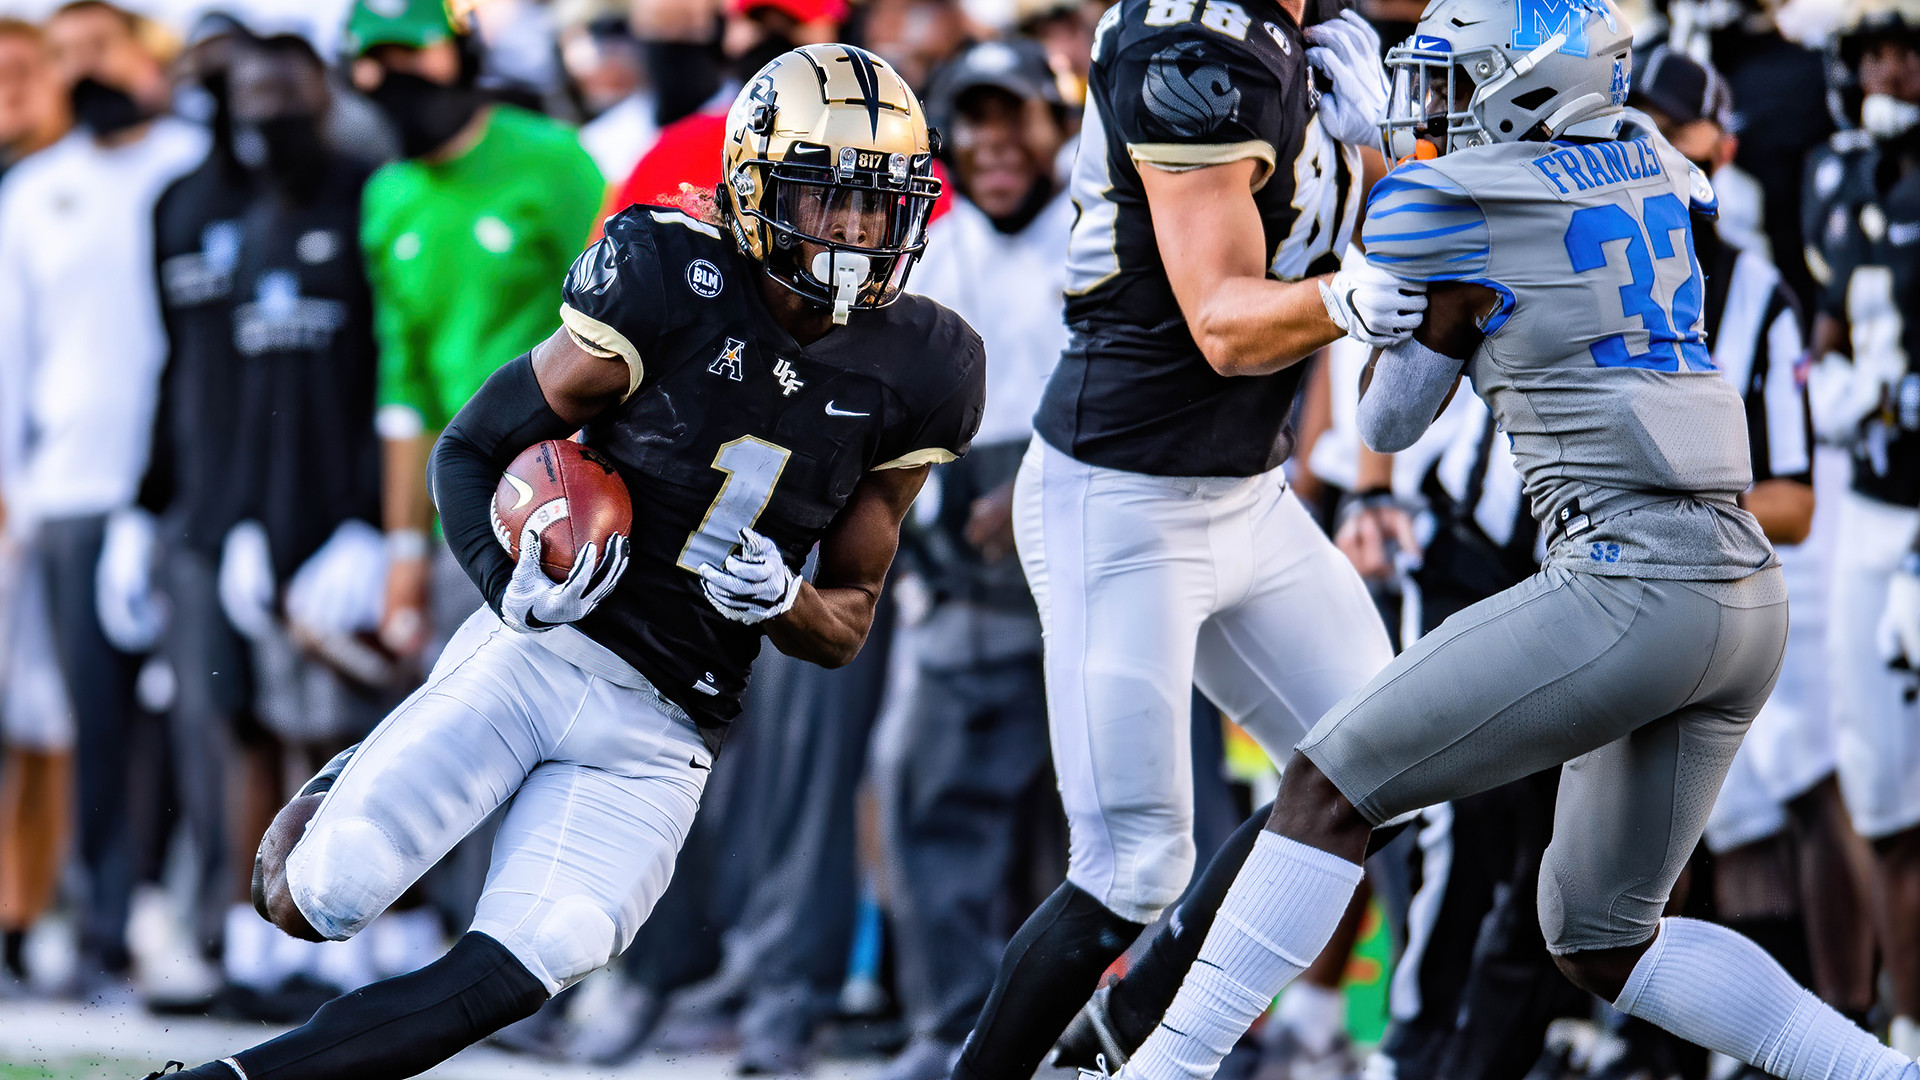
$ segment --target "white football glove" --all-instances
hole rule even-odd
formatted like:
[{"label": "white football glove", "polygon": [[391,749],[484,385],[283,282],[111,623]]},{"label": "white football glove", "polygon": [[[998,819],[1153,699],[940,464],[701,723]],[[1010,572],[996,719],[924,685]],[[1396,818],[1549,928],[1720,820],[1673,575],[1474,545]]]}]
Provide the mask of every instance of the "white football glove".
[{"label": "white football glove", "polygon": [[153,590],[153,566],[155,542],[154,516],[141,508],[125,508],[112,512],[107,521],[102,550],[95,569],[96,613],[107,639],[122,652],[139,653],[151,650],[165,626],[165,603]]},{"label": "white football glove", "polygon": [[318,636],[344,636],[377,628],[384,608],[388,556],[384,534],[367,522],[351,519],[341,523],[322,546],[301,565],[289,584],[286,601],[287,619]]},{"label": "white football glove", "polygon": [[224,540],[217,585],[222,608],[233,627],[248,639],[259,640],[272,633],[276,620],[277,584],[267,535],[261,522],[249,520],[234,525]]},{"label": "white football glove", "polygon": [[791,609],[797,599],[802,579],[789,568],[774,542],[749,528],[742,528],[740,550],[725,559],[723,568],[702,564],[698,570],[707,599],[721,614],[731,620],[751,625],[777,617]]},{"label": "white football glove", "polygon": [[1889,583],[1887,599],[1878,628],[1878,640],[1882,658],[1890,662],[1904,658],[1912,665],[1920,669],[1920,575],[1903,568],[1892,575]]},{"label": "white football glove", "polygon": [[1318,284],[1323,302],[1332,321],[1350,336],[1369,346],[1387,348],[1404,341],[1421,325],[1428,302],[1425,283],[1406,281],[1374,266],[1367,260],[1350,253],[1339,271],[1328,281]]},{"label": "white football glove", "polygon": [[501,602],[502,620],[512,629],[526,633],[538,633],[582,619],[612,592],[628,561],[628,538],[616,534],[608,540],[604,557],[592,543],[580,550],[566,580],[557,583],[551,580],[540,565],[541,545],[538,532],[531,528],[522,532],[520,556]]},{"label": "white football glove", "polygon": [[1381,126],[1387,116],[1389,89],[1377,34],[1358,13],[1348,8],[1337,17],[1306,29],[1305,36],[1310,45],[1306,54],[1309,65],[1326,76],[1333,86],[1319,98],[1318,115],[1322,129],[1335,141],[1357,148],[1381,149]]}]

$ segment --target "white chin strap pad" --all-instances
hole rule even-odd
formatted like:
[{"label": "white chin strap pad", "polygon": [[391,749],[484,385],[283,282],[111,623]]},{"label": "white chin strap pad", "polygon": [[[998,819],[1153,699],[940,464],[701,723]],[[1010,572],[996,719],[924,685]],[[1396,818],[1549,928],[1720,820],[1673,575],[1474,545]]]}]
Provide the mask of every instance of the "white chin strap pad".
[{"label": "white chin strap pad", "polygon": [[833,323],[844,326],[861,287],[866,283],[871,266],[871,259],[864,254],[823,252],[814,257],[811,268],[812,277],[834,289]]}]

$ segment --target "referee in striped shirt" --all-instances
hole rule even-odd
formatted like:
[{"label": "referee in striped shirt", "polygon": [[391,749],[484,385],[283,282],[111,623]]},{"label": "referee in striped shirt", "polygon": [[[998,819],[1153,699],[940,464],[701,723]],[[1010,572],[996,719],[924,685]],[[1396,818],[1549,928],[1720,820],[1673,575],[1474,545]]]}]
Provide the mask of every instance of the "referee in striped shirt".
[{"label": "referee in striped shirt", "polygon": [[[1422,889],[1409,914],[1408,946],[1389,995],[1394,1024],[1381,1048],[1396,1080],[1451,1076],[1496,1080],[1523,1075],[1539,1056],[1547,1024],[1558,1015],[1586,1015],[1590,1001],[1561,977],[1546,953],[1533,902],[1540,858],[1550,835],[1559,770],[1549,771],[1427,812],[1419,831]],[[1813,510],[1811,432],[1796,369],[1806,349],[1801,314],[1766,256],[1725,243],[1711,219],[1694,221],[1696,254],[1707,279],[1706,325],[1714,363],[1742,392],[1748,421],[1754,485],[1742,500],[1777,545],[1795,545],[1808,538]],[[1540,557],[1539,536],[1508,446],[1483,406],[1463,420],[1421,486],[1437,527],[1417,576],[1425,632],[1452,614],[1533,574]],[[1709,175],[1732,160],[1736,141],[1729,133],[1732,103],[1725,83],[1714,70],[1662,45],[1637,58],[1630,105]],[[1864,917],[1836,918],[1827,914],[1854,902],[1846,874],[1828,867],[1824,874],[1842,887],[1817,895],[1803,887],[1803,910],[1831,925],[1814,929],[1815,971],[1798,962],[1796,974],[1845,1012],[1865,1008],[1866,970],[1849,967],[1848,957],[1871,955],[1847,935],[1867,925]],[[1843,858],[1847,825],[1830,768],[1788,804],[1788,818],[1812,859],[1801,863],[1802,884],[1815,877],[1818,857]],[[1716,866],[1723,879],[1729,872],[1728,850]]]}]

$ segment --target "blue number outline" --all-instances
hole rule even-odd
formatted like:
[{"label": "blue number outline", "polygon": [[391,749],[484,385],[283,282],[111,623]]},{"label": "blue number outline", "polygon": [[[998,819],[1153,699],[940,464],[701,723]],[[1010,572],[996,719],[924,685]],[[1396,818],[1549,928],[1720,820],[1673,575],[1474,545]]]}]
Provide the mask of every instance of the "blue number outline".
[{"label": "blue number outline", "polygon": [[[1665,193],[1645,200],[1642,213],[1644,225],[1621,206],[1611,203],[1581,208],[1573,214],[1563,241],[1574,271],[1582,274],[1607,266],[1605,244],[1623,239],[1630,280],[1618,289],[1625,315],[1640,318],[1650,340],[1646,353],[1630,353],[1623,334],[1612,335],[1591,344],[1590,351],[1599,367],[1632,367],[1669,372],[1679,372],[1682,360],[1692,370],[1714,370],[1701,333],[1697,330],[1703,297],[1703,276],[1692,249],[1690,214],[1675,194]],[[1671,314],[1652,297],[1657,275],[1653,259],[1668,259],[1682,254],[1688,261],[1689,277],[1675,293]],[[1681,245],[1672,241],[1675,230],[1684,233]],[[1676,334],[1675,325],[1687,328]]]}]

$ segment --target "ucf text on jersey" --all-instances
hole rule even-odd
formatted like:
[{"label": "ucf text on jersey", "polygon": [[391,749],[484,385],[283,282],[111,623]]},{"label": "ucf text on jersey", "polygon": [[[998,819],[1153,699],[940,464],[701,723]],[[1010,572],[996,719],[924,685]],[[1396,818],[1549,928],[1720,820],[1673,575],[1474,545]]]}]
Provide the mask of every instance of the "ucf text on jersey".
[{"label": "ucf text on jersey", "polygon": [[716,748],[724,725],[737,713],[748,670],[760,647],[761,628],[727,621],[705,599],[695,569],[731,555],[744,526],[772,539],[796,571],[867,471],[948,462],[966,451],[983,409],[985,364],[980,338],[957,314],[910,293],[803,347],[778,326],[758,294],[761,267],[744,259],[722,230],[676,209],[637,205],[609,221],[605,238],[581,256],[564,287],[563,321],[585,344],[626,357],[636,373],[632,396],[588,425],[586,442],[614,462],[633,494],[632,560],[612,597],[578,625],[584,633],[611,649],[693,717]]}]

